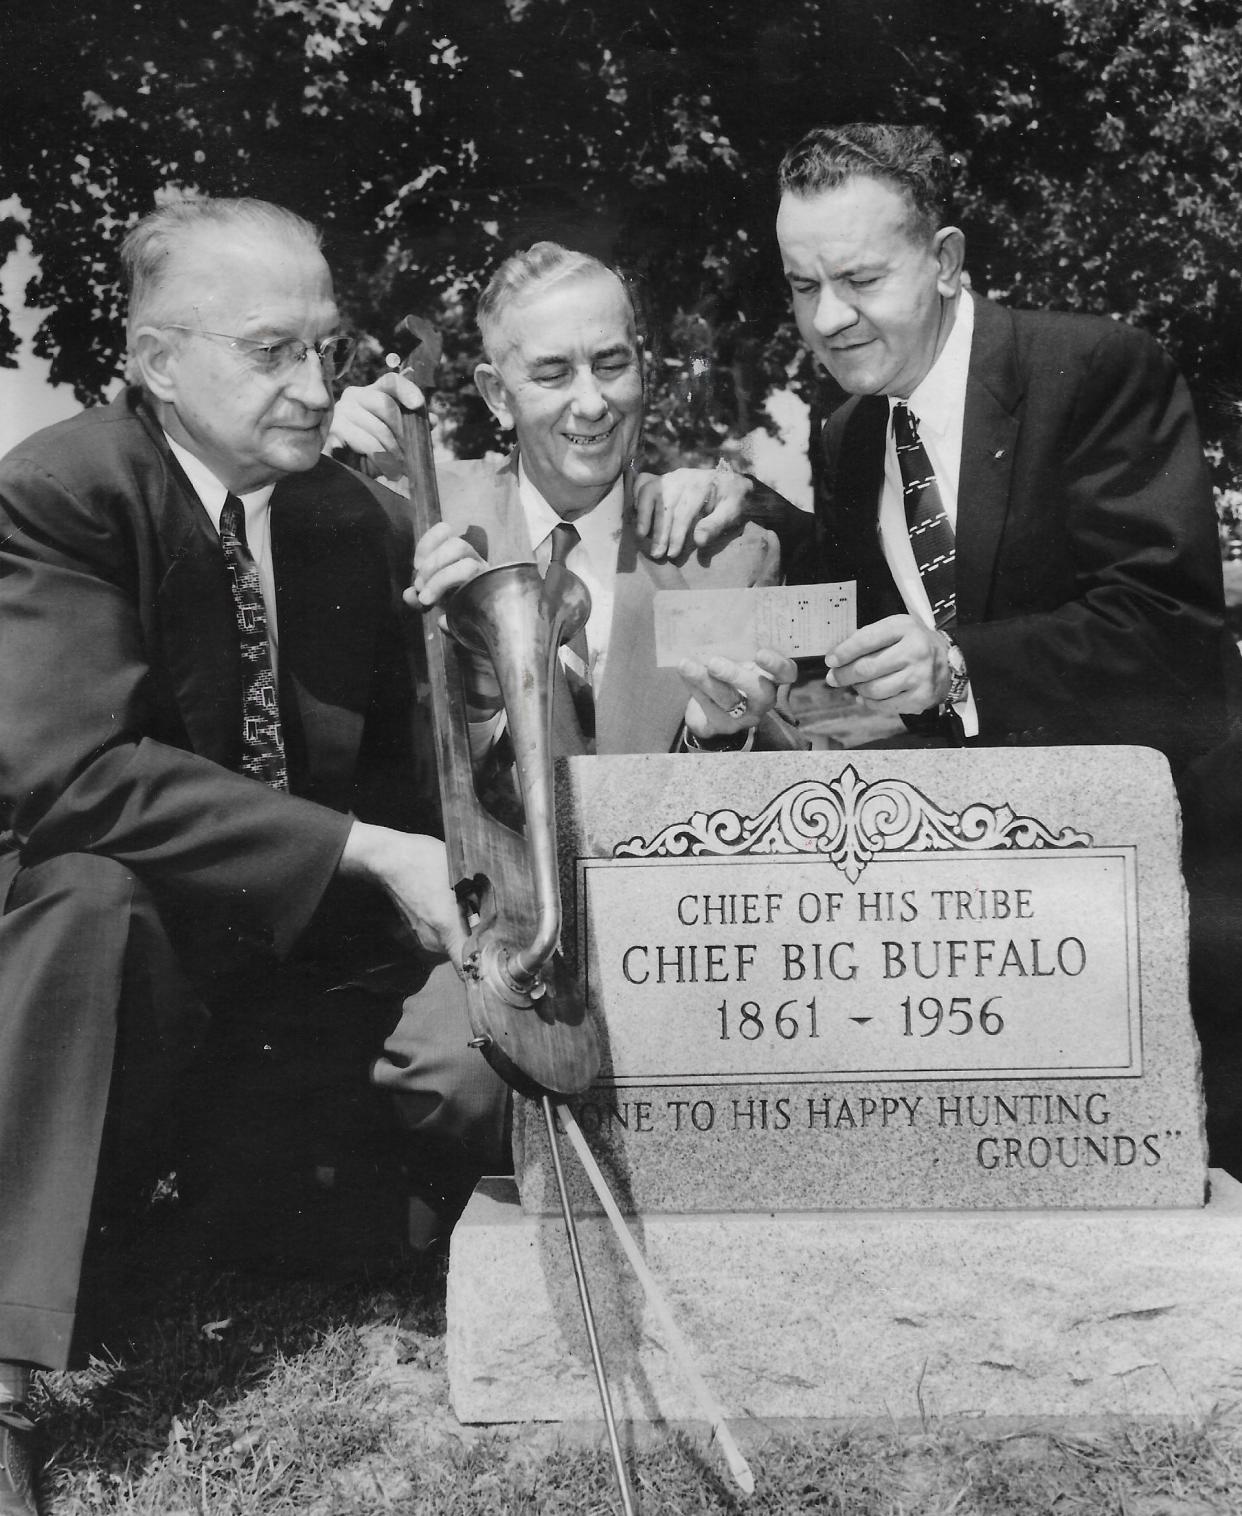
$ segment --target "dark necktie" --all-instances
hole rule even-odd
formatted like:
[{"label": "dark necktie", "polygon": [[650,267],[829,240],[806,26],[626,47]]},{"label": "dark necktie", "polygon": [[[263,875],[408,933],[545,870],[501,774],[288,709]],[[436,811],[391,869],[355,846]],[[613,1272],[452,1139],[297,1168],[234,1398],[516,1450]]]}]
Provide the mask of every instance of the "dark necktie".
[{"label": "dark necktie", "polygon": [[955,622],[955,532],[946,514],[936,479],[913,416],[904,402],[897,402],[893,408],[893,430],[902,484],[907,525],[916,564],[931,606],[934,623],[938,629],[950,626]]},{"label": "dark necktie", "polygon": [[[590,674],[589,652],[584,626],[578,630],[564,646],[574,657],[561,660],[581,731],[587,739],[594,739],[596,727],[594,697]],[[551,554],[549,566],[557,564],[567,567],[566,561],[570,552],[580,539],[577,529],[570,524],[562,522],[553,528],[551,535]]]},{"label": "dark necktie", "polygon": [[287,790],[288,782],[280,717],[266,624],[266,612],[256,565],[247,545],[243,507],[239,499],[229,493],[221,513],[220,536],[235,605],[239,637],[243,684],[241,772],[263,781],[275,789]]}]

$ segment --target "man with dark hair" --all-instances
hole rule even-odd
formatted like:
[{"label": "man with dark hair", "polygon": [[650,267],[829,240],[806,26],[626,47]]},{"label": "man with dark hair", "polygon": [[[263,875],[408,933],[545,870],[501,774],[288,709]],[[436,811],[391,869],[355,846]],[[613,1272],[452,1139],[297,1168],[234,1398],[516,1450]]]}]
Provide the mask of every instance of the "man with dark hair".
[{"label": "man with dark hair", "polygon": [[[194,199],[164,206],[130,232],[123,254],[131,291],[127,390],[113,402],[32,436],[0,463],[0,811],[9,825],[0,843],[0,1514],[29,1516],[37,1510],[23,1401],[29,1367],[67,1365],[91,1209],[148,1146],[215,1005],[256,1004],[283,972],[278,962],[309,944],[325,965],[297,977],[298,990],[328,987],[372,945],[408,957],[410,989],[424,979],[431,955],[459,958],[463,937],[434,807],[420,807],[402,607],[412,544],[392,495],[322,457],[343,345],[331,281],[313,226],[265,202]],[[425,1107],[428,1136],[474,1143],[480,1169],[495,1161],[504,1144],[504,1095],[459,1022],[460,1000],[438,1007],[422,1000],[423,1030],[445,1049]]]},{"label": "man with dark hair", "polygon": [[1107,318],[1009,310],[972,294],[964,285],[965,238],[948,219],[949,161],[935,136],[920,127],[856,124],[810,132],[781,163],[777,236],[800,334],[815,357],[850,397],[824,425],[817,505],[820,533],[816,561],[796,566],[798,578],[856,579],[860,628],[828,657],[829,682],[906,721],[912,742],[997,744],[1136,743],[1160,747],[1177,770],[1216,739],[1222,719],[1223,599],[1215,513],[1189,393],[1165,353],[1144,333]]}]

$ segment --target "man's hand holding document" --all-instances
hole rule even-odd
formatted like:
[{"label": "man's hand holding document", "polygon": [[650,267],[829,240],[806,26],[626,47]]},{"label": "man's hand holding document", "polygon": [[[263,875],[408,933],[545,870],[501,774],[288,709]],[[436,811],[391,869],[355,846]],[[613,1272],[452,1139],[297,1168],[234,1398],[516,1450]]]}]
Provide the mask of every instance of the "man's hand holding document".
[{"label": "man's hand holding document", "polygon": [[660,591],[654,597],[657,661],[660,666],[676,666],[686,659],[705,661],[713,655],[750,663],[763,648],[793,659],[824,655],[856,630],[855,586],[852,582],[702,591]]},{"label": "man's hand holding document", "polygon": [[[797,676],[796,658],[824,655],[856,630],[855,587],[852,583],[699,591],[665,591],[655,594],[654,611],[657,664],[677,668],[693,694],[686,718],[685,744],[691,748],[749,747],[782,692]],[[760,746],[801,746],[787,720],[777,721],[777,731],[784,734],[774,744],[770,730]]]}]

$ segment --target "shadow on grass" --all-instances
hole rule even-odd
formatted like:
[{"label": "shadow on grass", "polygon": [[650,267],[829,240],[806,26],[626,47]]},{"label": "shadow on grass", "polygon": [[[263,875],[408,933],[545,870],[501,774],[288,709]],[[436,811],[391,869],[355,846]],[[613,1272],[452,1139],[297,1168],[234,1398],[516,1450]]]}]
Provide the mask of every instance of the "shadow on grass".
[{"label": "shadow on grass", "polygon": [[380,1324],[418,1336],[424,1353],[443,1349],[445,1266],[443,1254],[412,1261],[404,1247],[405,1187],[392,1136],[379,1116],[359,1124],[328,1166],[311,1163],[315,1118],[271,1124],[271,1112],[246,1106],[212,1142],[209,1162],[197,1164],[186,1196],[166,1193],[95,1232],[88,1250],[73,1373],[42,1376],[34,1396],[45,1463],[44,1494],[56,1516],[90,1512],[215,1513],[301,1510],[334,1469],[379,1453],[392,1430],[385,1416],[370,1406],[363,1332]]}]

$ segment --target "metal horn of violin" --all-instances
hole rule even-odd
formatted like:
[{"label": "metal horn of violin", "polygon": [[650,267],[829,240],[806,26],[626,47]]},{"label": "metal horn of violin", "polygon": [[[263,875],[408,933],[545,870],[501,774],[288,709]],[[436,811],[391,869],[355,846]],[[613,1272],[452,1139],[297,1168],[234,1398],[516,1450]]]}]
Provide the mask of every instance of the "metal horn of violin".
[{"label": "metal horn of violin", "polygon": [[[534,564],[522,563],[488,569],[454,593],[448,604],[446,619],[450,636],[469,652],[486,657],[492,665],[501,689],[525,816],[526,849],[532,882],[534,911],[522,910],[519,918],[507,902],[507,916],[484,914],[492,900],[480,900],[480,921],[471,934],[478,942],[477,961],[471,966],[488,1004],[497,995],[508,1005],[531,1005],[549,991],[544,972],[559,943],[561,916],[551,755],[551,687],[559,645],[585,623],[591,604],[583,583],[558,564],[543,577]],[[527,942],[513,940],[519,925],[527,927]],[[496,1035],[489,1024],[484,1033]]]}]

